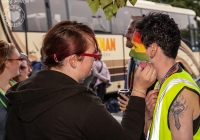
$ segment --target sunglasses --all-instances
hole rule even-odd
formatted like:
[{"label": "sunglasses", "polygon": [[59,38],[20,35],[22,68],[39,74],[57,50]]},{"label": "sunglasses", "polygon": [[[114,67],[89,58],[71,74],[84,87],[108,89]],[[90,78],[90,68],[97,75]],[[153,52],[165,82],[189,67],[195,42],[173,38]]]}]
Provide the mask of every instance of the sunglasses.
[{"label": "sunglasses", "polygon": [[80,54],[80,56],[85,56],[94,57],[95,61],[97,61],[99,59],[100,55],[101,54],[94,54],[82,53],[84,54]]}]

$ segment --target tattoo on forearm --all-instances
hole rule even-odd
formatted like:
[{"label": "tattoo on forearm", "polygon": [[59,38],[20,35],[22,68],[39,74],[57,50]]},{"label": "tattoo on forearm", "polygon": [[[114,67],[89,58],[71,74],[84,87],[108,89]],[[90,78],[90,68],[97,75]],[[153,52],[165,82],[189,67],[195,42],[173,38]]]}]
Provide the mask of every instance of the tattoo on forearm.
[{"label": "tattoo on forearm", "polygon": [[180,129],[181,125],[179,120],[181,115],[187,108],[186,101],[184,97],[180,94],[180,95],[177,96],[172,105],[170,109],[170,111],[173,115],[174,121],[175,121],[175,125],[178,130]]}]

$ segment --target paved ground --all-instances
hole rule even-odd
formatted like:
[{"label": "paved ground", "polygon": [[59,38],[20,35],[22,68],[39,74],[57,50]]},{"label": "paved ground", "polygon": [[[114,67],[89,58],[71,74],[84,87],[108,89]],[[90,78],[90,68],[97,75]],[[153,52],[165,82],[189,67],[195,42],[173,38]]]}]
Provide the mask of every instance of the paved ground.
[{"label": "paved ground", "polygon": [[[104,98],[106,99],[104,99],[105,101],[106,102],[110,99],[112,98],[117,100],[118,94],[116,93],[112,93],[114,94],[106,94]],[[114,118],[119,122],[121,123],[122,117],[122,111],[117,112],[119,113],[111,113]]]},{"label": "paved ground", "polygon": [[122,117],[122,111],[117,112],[119,113],[111,113],[114,118],[120,123],[121,123]]}]

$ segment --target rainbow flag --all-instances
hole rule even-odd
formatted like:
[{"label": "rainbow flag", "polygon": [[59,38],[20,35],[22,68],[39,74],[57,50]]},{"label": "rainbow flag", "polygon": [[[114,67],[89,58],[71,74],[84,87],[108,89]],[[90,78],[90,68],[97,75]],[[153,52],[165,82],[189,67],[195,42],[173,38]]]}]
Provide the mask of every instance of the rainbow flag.
[{"label": "rainbow flag", "polygon": [[145,47],[141,41],[141,37],[140,32],[136,30],[133,35],[132,39],[133,47],[132,47],[130,52],[129,55],[131,57],[133,57],[138,60],[143,61],[149,61],[149,58],[147,54],[146,55],[146,51]]}]

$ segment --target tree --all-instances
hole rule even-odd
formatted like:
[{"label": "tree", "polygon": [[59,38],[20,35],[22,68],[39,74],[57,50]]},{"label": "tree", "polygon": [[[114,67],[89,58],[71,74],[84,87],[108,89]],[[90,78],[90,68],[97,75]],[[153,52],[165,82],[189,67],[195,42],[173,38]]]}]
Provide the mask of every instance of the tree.
[{"label": "tree", "polygon": [[[121,8],[126,6],[127,0],[88,0],[88,4],[94,15],[95,15],[97,11],[99,8],[103,9],[104,13],[106,16],[107,20],[109,20],[114,16],[115,16],[119,8]],[[137,0],[129,0],[132,5],[134,6]]]}]

